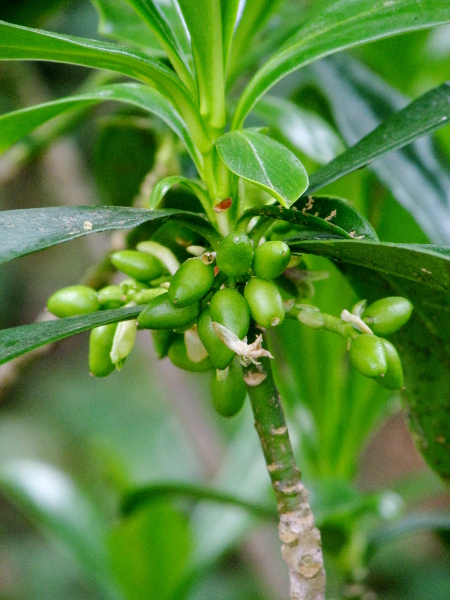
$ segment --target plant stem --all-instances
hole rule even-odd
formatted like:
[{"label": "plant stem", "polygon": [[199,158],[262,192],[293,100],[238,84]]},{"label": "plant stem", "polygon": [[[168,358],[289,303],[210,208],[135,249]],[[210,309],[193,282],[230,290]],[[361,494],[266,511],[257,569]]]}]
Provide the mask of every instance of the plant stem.
[{"label": "plant stem", "polygon": [[279,394],[274,382],[269,359],[263,358],[257,372],[253,365],[244,369],[247,382],[251,381],[251,375],[258,372],[266,376],[258,385],[246,385],[250,399],[255,420],[255,428],[259,437],[272,485],[276,495],[279,520],[279,536],[282,542],[282,555],[289,568],[290,578],[291,600],[323,600],[325,596],[325,578],[320,533],[314,524],[314,519],[308,500],[308,493],[301,480],[301,474],[295,462]]}]

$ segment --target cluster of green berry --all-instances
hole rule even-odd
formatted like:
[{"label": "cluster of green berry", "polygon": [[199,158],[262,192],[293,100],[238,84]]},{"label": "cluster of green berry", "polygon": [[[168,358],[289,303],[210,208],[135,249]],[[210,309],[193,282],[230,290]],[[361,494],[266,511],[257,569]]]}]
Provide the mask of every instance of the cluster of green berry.
[{"label": "cluster of green berry", "polygon": [[269,354],[257,340],[247,345],[247,337],[251,324],[257,329],[265,329],[279,325],[287,317],[294,318],[316,329],[324,327],[351,339],[350,361],[364,375],[375,379],[388,389],[400,389],[403,385],[403,374],[400,359],[394,346],[387,340],[378,336],[391,334],[404,325],[411,315],[412,305],[405,298],[384,298],[367,307],[361,303],[349,314],[349,323],[319,312],[313,306],[296,304],[300,292],[294,288],[291,298],[280,285],[279,278],[291,263],[290,248],[283,241],[265,241],[254,250],[252,241],[245,233],[237,231],[231,233],[222,240],[216,252],[202,252],[200,256],[189,258],[180,265],[168,249],[154,242],[141,242],[136,250],[120,250],[111,255],[112,265],[129,277],[117,285],[110,285],[98,291],[81,285],[62,288],[48,299],[48,309],[59,318],[126,306],[145,305],[137,319],[100,326],[91,331],[89,347],[89,365],[92,375],[103,377],[120,368],[133,347],[138,327],[152,330],[156,352],[160,358],[167,356],[173,364],[182,369],[195,372],[213,371],[211,389],[213,405],[220,414],[230,417],[239,411],[247,395],[242,370],[235,356],[244,364],[255,362],[255,358]]},{"label": "cluster of green berry", "polygon": [[[172,363],[184,370],[199,372],[214,370],[211,385],[213,404],[219,413],[225,416],[231,416],[239,411],[245,401],[246,389],[240,365],[235,361],[236,352],[245,358],[246,338],[251,321],[263,328],[272,327],[282,322],[285,316],[285,310],[280,290],[273,281],[286,269],[290,260],[290,249],[283,241],[266,241],[253,252],[253,243],[245,233],[233,232],[222,240],[216,253],[206,252],[201,256],[188,259],[170,276],[163,261],[151,254],[138,250],[121,250],[112,254],[111,260],[115,267],[130,278],[117,285],[110,285],[97,292],[87,286],[73,286],[61,289],[50,297],[47,304],[49,310],[60,318],[130,305],[146,304],[137,320],[101,326],[91,330],[89,349],[89,366],[92,374],[102,377],[121,367],[133,345],[137,327],[152,330],[156,350],[160,358],[168,356]],[[224,339],[223,332],[238,342],[244,340],[241,351]]]},{"label": "cluster of green berry", "polygon": [[400,358],[394,345],[382,336],[391,335],[406,324],[410,317],[413,309],[412,304],[404,297],[387,297],[376,301],[366,308],[363,303],[358,305],[353,311],[358,319],[358,312],[360,312],[361,320],[370,328],[370,332],[357,335],[351,342],[349,354],[350,361],[357,370],[367,377],[375,379],[381,386],[391,390],[400,390],[403,386],[403,371]]}]

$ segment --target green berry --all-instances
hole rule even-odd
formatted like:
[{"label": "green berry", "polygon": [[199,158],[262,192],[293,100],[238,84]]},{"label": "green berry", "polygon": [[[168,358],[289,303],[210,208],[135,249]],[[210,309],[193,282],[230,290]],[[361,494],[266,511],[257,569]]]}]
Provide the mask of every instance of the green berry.
[{"label": "green berry", "polygon": [[193,258],[184,262],[176,272],[172,279],[168,292],[170,301],[177,307],[184,307],[199,301],[209,292],[214,282],[214,267],[203,262],[201,258]]},{"label": "green berry", "polygon": [[169,348],[176,335],[170,330],[151,330],[154,346],[155,351],[158,358],[161,359],[168,355],[167,354]]},{"label": "green berry", "polygon": [[392,390],[398,390],[402,389],[404,382],[401,360],[394,345],[386,339],[380,338],[384,346],[387,360],[387,370],[384,376],[377,377],[377,382],[383,387]]},{"label": "green berry", "polygon": [[212,298],[210,305],[210,312],[212,321],[217,322],[236,335],[239,339],[243,339],[247,334],[250,323],[250,317],[248,304],[242,295],[236,290],[232,288],[227,288],[219,290]]},{"label": "green berry", "polygon": [[240,367],[233,362],[225,371],[216,371],[213,375],[210,388],[212,399],[212,403],[216,411],[221,415],[225,417],[232,417],[240,411],[244,403],[246,396],[246,387]]},{"label": "green berry", "polygon": [[283,241],[269,241],[257,247],[254,253],[253,260],[252,269],[255,276],[262,279],[269,280],[275,279],[282,274],[289,264],[290,258],[290,248]]},{"label": "green berry", "polygon": [[163,293],[155,298],[143,309],[138,318],[138,323],[142,328],[153,329],[174,329],[181,328],[196,320],[200,311],[200,304],[196,303],[182,308],[175,307],[170,301],[167,293]]},{"label": "green berry", "polygon": [[104,287],[100,290],[97,295],[97,299],[102,308],[108,309],[112,309],[121,307],[126,301],[124,292],[120,286],[116,285],[112,285]]},{"label": "green berry", "polygon": [[252,242],[245,233],[239,232],[232,232],[223,239],[218,248],[216,256],[216,263],[221,272],[228,277],[235,278],[245,275],[251,267],[253,258],[253,246]]},{"label": "green berry", "polygon": [[363,375],[370,378],[377,378],[386,373],[388,367],[385,347],[381,339],[374,335],[366,334],[362,334],[352,340],[349,355],[350,360],[354,367]]},{"label": "green berry", "polygon": [[110,354],[114,338],[118,323],[113,323],[97,327],[91,330],[89,341],[89,366],[90,372],[95,376],[100,377],[104,377],[115,371],[115,366],[111,359]]},{"label": "green berry", "polygon": [[211,370],[213,366],[208,356],[205,358],[197,362],[192,361],[187,354],[184,338],[181,334],[171,344],[168,350],[168,357],[174,365],[183,370],[194,372],[205,372]]},{"label": "green berry", "polygon": [[256,323],[265,328],[273,327],[281,323],[284,319],[285,314],[283,302],[281,295],[276,285],[271,281],[264,280],[257,277],[252,277],[248,282],[244,291],[244,296],[248,304],[252,318],[254,319]]},{"label": "green berry", "polygon": [[151,281],[161,276],[163,272],[163,264],[153,256],[136,250],[122,250],[116,252],[111,255],[111,261],[116,268],[124,273],[138,281],[145,282]]},{"label": "green berry", "polygon": [[209,355],[214,368],[224,370],[233,360],[235,355],[234,351],[227,347],[217,335],[212,325],[212,321],[210,307],[208,306],[202,310],[197,322],[197,330],[199,337],[206,349]]},{"label": "green berry", "polygon": [[89,287],[81,285],[76,285],[63,288],[54,293],[47,301],[47,307],[50,312],[56,316],[61,318],[97,312],[100,308],[97,298],[97,292]]},{"label": "green berry", "polygon": [[389,335],[394,333],[404,325],[410,318],[413,308],[412,304],[406,298],[400,297],[387,297],[376,301],[367,307],[362,316],[363,319],[369,326],[376,335]]}]

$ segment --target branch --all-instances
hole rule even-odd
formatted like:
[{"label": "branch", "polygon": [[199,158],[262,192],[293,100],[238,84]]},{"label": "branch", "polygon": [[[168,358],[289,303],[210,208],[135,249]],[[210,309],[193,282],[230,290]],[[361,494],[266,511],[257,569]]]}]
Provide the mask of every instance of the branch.
[{"label": "branch", "polygon": [[301,474],[296,465],[282,408],[279,394],[274,382],[269,359],[262,358],[260,367],[251,366],[244,368],[244,374],[255,420],[255,427],[259,437],[272,485],[276,495],[279,520],[279,536],[282,542],[281,553],[290,571],[291,600],[325,600],[325,578],[320,533],[314,524],[314,519],[308,500],[308,493],[301,480]]}]

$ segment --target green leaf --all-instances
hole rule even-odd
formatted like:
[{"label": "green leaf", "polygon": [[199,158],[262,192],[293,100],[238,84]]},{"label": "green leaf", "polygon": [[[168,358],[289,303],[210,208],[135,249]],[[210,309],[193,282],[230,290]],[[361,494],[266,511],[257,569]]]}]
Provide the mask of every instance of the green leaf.
[{"label": "green leaf", "polygon": [[306,22],[263,66],[255,75],[244,90],[235,112],[232,129],[239,129],[252,107],[263,94],[285,76],[304,65],[328,55],[375,39],[444,23],[450,21],[450,10],[447,0],[399,0],[392,2],[374,2],[370,0],[329,0],[319,4],[314,4],[314,10]]},{"label": "green leaf", "polygon": [[197,214],[176,209],[168,209],[151,211],[147,209],[116,207],[77,206],[79,207],[55,207],[39,209],[23,209],[0,212],[0,229],[4,233],[0,239],[0,263],[64,242],[92,233],[111,230],[132,228],[145,222],[155,220],[165,221],[169,218],[175,218],[180,219],[193,229],[215,244],[219,236],[205,218]]},{"label": "green leaf", "polygon": [[43,123],[69,110],[86,107],[100,102],[111,101],[130,104],[153,114],[160,118],[178,135],[185,145],[197,167],[201,170],[201,158],[194,144],[183,120],[168,100],[158,92],[142,84],[134,83],[122,83],[109,85],[80,94],[12,112],[0,116],[0,152],[4,151]]},{"label": "green leaf", "polygon": [[223,45],[224,69],[226,69],[227,62],[234,31],[235,27],[239,4],[239,0],[220,0],[221,10],[221,16],[223,36],[222,45]]},{"label": "green leaf", "polygon": [[210,143],[204,131],[197,108],[188,91],[173,71],[157,60],[140,52],[129,50],[120,46],[87,39],[22,27],[0,21],[0,59],[18,60],[40,60],[69,63],[78,65],[115,71],[140,80],[155,88],[173,102],[188,124],[194,128],[197,143],[205,149],[210,149]]},{"label": "green leaf", "polygon": [[189,523],[185,515],[169,505],[157,505],[139,512],[119,522],[112,531],[109,540],[112,566],[116,578],[121,585],[127,600],[141,600],[145,598],[158,598],[158,600],[169,600],[175,597],[175,592],[185,574],[191,546]]},{"label": "green leaf", "polygon": [[243,130],[226,133],[216,141],[216,146],[220,157],[229,169],[237,175],[255,184],[263,189],[280,202],[283,206],[288,207],[293,204],[300,194],[306,189],[308,182],[307,174],[301,162],[289,149],[265,135],[251,130]]},{"label": "green leaf", "polygon": [[250,214],[282,220],[297,225],[302,225],[313,231],[325,232],[333,236],[351,238],[359,236],[369,239],[378,240],[376,233],[368,221],[344,199],[330,196],[315,196],[306,199],[302,208],[289,209],[273,206],[265,206],[252,208],[245,211],[243,217]]},{"label": "green leaf", "polygon": [[416,284],[441,290],[450,290],[450,255],[437,251],[435,246],[408,244],[399,244],[360,240],[313,240],[291,241],[287,240],[294,253],[304,252],[324,256],[338,262],[345,262],[379,271],[383,274],[397,276],[415,282]]},{"label": "green leaf", "polygon": [[68,548],[91,579],[99,584],[103,598],[117,598],[112,588],[111,573],[109,569],[106,542],[106,522],[100,513],[67,475],[52,466],[32,460],[15,460],[0,466],[0,488],[3,493],[41,528],[56,538]]},{"label": "green leaf", "polygon": [[345,148],[341,140],[329,123],[319,115],[298,106],[292,102],[278,97],[266,96],[257,103],[251,112],[263,120],[271,127],[278,131],[290,144],[320,164],[326,163],[342,152]]},{"label": "green leaf", "polygon": [[0,343],[0,365],[31,350],[98,326],[130,319],[137,316],[144,306],[136,306],[134,307],[122,308],[97,312],[86,315],[64,318],[64,319],[48,321],[1,330]]},{"label": "green leaf", "polygon": [[280,2],[280,0],[259,0],[258,2],[246,1],[233,37],[229,61],[228,76],[233,79],[242,70],[242,64],[246,57],[251,51],[251,46],[254,40],[256,34],[265,24]]},{"label": "green leaf", "polygon": [[207,117],[211,126],[218,129],[224,128],[226,119],[225,109],[224,80],[224,58],[222,40],[221,7],[219,0],[204,0],[200,2],[194,2],[190,0],[177,0],[191,36],[192,55],[193,55],[200,100],[200,112],[204,118]]},{"label": "green leaf", "polygon": [[198,198],[211,222],[216,222],[216,217],[211,205],[207,192],[200,180],[195,180],[180,176],[175,175],[173,176],[169,176],[158,181],[152,189],[149,200],[149,209],[155,209],[172,186],[177,185],[181,185],[187,189]]},{"label": "green leaf", "polygon": [[210,488],[189,483],[176,482],[174,483],[154,482],[148,485],[134,488],[126,492],[122,500],[121,509],[122,513],[126,516],[135,512],[145,506],[162,498],[169,497],[185,497],[199,501],[207,501],[244,508],[260,518],[267,519],[276,519],[276,512],[272,507],[268,507],[253,503],[240,498],[234,495]]},{"label": "green leaf", "polygon": [[[390,190],[394,196],[414,217],[432,241],[445,244],[450,242],[450,222],[449,218],[450,202],[448,191],[450,187],[450,178],[448,165],[440,153],[434,150],[431,140],[426,137],[412,143],[402,150],[398,150],[376,160],[370,167]],[[321,62],[311,67],[316,79],[320,83],[322,91],[330,101],[338,127],[348,143],[354,144],[376,127],[380,122],[408,104],[408,99],[400,94],[363,65],[346,57],[336,57]],[[440,94],[440,107],[445,106],[445,98]],[[441,116],[448,114],[448,104]]]},{"label": "green leaf", "polygon": [[179,44],[169,23],[160,9],[158,5],[151,0],[125,0],[153,32],[166,52],[169,59],[183,82],[193,95],[196,90],[194,81],[182,49]]},{"label": "green leaf", "polygon": [[131,8],[122,0],[91,0],[98,14],[99,18],[98,32],[103,36],[123,43],[128,46],[137,46],[143,51],[151,56],[162,58],[166,56],[156,36],[150,31],[146,25]]},{"label": "green leaf", "polygon": [[427,92],[401,110],[384,120],[379,126],[342,154],[320,169],[311,176],[309,188],[306,193],[312,193],[348,173],[365,166],[387,152],[402,147],[416,139],[433,131],[447,124],[450,119],[450,81]]},{"label": "green leaf", "polygon": [[394,244],[340,240],[294,242],[291,246],[292,250],[325,256],[337,262],[360,296],[371,302],[381,297],[397,295],[408,297],[415,307],[412,320],[391,338],[398,350],[404,367],[406,388],[404,394],[409,406],[410,422],[420,449],[431,466],[444,478],[450,479],[450,454],[447,449],[450,437],[448,414],[450,409],[450,380],[449,373],[450,321],[448,317],[450,309],[450,254],[447,249],[442,253],[438,247],[407,244]]}]

